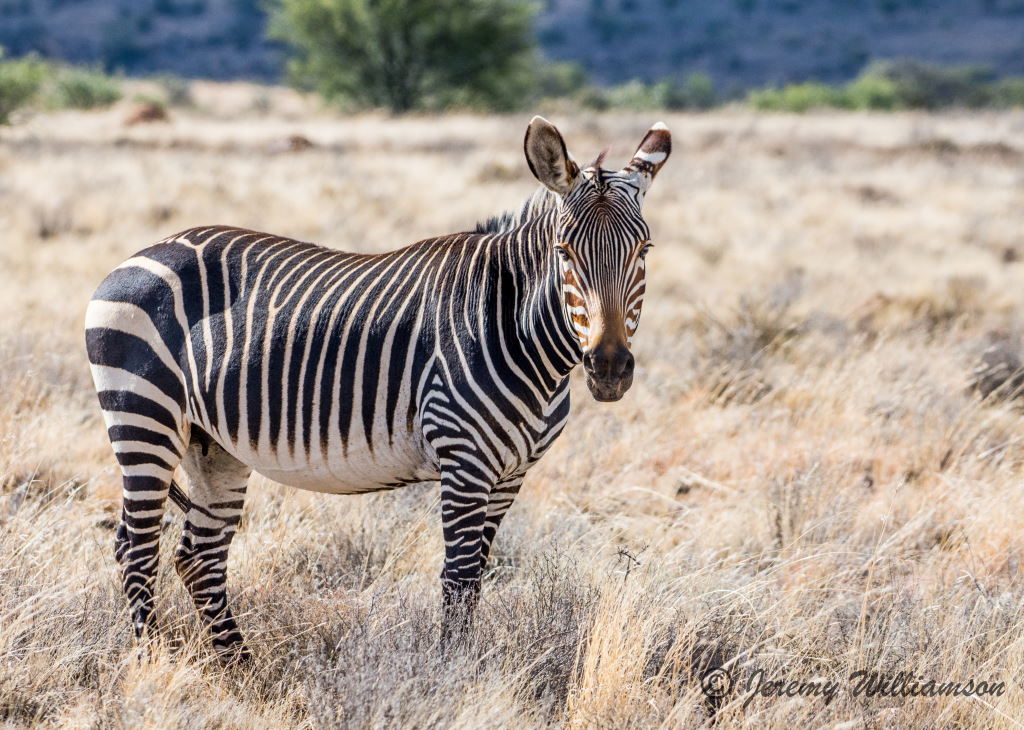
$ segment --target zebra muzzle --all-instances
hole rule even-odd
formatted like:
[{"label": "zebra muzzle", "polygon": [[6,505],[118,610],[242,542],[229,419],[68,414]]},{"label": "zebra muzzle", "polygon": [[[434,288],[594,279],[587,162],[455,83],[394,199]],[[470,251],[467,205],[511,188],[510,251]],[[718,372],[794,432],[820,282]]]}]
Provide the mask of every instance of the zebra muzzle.
[{"label": "zebra muzzle", "polygon": [[632,385],[635,362],[634,357],[627,347],[621,345],[617,347],[597,347],[583,354],[583,362],[587,384],[594,398],[600,402],[618,401]]}]

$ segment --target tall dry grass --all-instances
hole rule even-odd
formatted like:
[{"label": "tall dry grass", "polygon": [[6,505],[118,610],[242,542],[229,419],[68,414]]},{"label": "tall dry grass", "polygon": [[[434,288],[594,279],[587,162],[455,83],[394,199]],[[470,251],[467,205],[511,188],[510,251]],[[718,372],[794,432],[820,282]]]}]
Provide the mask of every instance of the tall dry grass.
[{"label": "tall dry grass", "polygon": [[[197,110],[174,112],[171,123],[122,128],[123,111],[47,114],[0,132],[0,716],[12,727],[711,727],[1019,727],[1022,722],[1024,492],[1020,414],[1010,387],[971,391],[972,372],[992,343],[1019,357],[1024,268],[1024,118],[1018,114],[761,117],[742,111],[668,118],[677,149],[648,196],[647,213],[657,244],[649,259],[649,292],[637,345],[637,384],[619,405],[598,404],[574,381],[575,413],[565,435],[533,473],[500,533],[469,646],[445,657],[436,650],[441,552],[436,491],[428,487],[360,497],[328,497],[254,483],[231,558],[230,583],[256,662],[249,668],[223,668],[211,654],[188,599],[169,566],[180,517],[168,524],[159,587],[162,634],[142,650],[133,647],[111,550],[119,482],[88,379],[81,334],[84,305],[97,282],[126,256],[168,233],[195,224],[226,222],[368,252],[435,234],[470,228],[477,219],[515,205],[534,189],[519,149],[526,118],[340,118],[278,92],[208,86],[197,91]],[[743,691],[758,668],[775,677],[842,681],[860,667],[950,680],[974,678],[1006,682],[1006,693],[994,698],[799,697],[754,697]],[[613,115],[556,119],[580,159],[612,143],[612,159],[625,160],[653,118]],[[699,676],[724,663],[740,690],[716,703],[701,695]],[[286,142],[297,133],[314,143],[306,150]]]}]

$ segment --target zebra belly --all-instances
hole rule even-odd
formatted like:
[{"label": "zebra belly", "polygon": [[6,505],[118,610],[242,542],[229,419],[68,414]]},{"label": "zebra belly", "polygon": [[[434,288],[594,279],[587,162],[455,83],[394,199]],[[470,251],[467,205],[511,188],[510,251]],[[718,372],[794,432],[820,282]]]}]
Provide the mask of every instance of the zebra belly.
[{"label": "zebra belly", "polygon": [[317,448],[293,454],[248,447],[240,444],[220,443],[226,450],[262,476],[285,485],[309,491],[336,494],[351,494],[384,490],[417,483],[439,480],[440,475],[434,461],[419,444],[412,434],[405,434],[388,443],[378,444],[372,449],[366,442],[349,444],[346,448],[336,443],[323,450]]}]

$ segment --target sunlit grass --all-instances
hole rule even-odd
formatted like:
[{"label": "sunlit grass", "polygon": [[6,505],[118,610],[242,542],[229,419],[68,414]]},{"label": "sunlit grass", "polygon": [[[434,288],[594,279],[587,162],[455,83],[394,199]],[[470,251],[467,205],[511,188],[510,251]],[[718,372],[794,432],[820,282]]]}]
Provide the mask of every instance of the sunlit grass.
[{"label": "sunlit grass", "polygon": [[[598,404],[574,381],[574,417],[561,440],[531,475],[498,538],[472,640],[448,657],[437,652],[441,543],[435,489],[411,488],[384,495],[333,497],[298,492],[255,479],[231,559],[230,586],[256,662],[247,669],[218,664],[169,561],[181,517],[166,529],[159,589],[162,633],[135,649],[111,551],[120,485],[88,377],[81,331],[85,302],[107,271],[138,249],[191,224],[232,223],[361,251],[384,250],[434,234],[471,229],[476,220],[516,205],[534,189],[520,149],[526,117],[336,118],[278,90],[197,86],[194,110],[175,110],[169,123],[122,127],[125,110],[47,113],[0,132],[0,636],[0,715],[15,726],[138,727],[710,727],[713,707],[701,694],[698,677],[708,666],[726,662],[741,686],[758,667],[778,676],[843,680],[859,668],[913,672],[943,680],[981,678],[1007,682],[998,699],[838,698],[725,698],[714,727],[1011,727],[1024,710],[1019,682],[1024,608],[1020,414],[1007,388],[972,392],[971,375],[992,342],[1020,354],[1024,132],[1017,115],[827,115],[759,117],[748,112],[669,117],[676,151],[649,194],[646,213],[654,235],[634,388],[619,405]],[[612,143],[610,159],[625,162],[654,117],[612,115],[555,119],[580,160]],[[314,146],[294,152],[280,142],[303,135]]]}]

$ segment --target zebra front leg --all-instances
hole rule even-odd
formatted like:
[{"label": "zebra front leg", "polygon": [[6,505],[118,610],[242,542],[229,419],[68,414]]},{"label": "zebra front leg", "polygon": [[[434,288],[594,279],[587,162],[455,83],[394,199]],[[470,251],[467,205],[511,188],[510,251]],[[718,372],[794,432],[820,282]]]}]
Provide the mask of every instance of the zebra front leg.
[{"label": "zebra front leg", "polygon": [[520,475],[499,483],[490,493],[487,507],[485,523],[483,528],[481,556],[481,573],[486,569],[491,547],[497,531],[505,515],[514,501],[521,487],[524,477]]},{"label": "zebra front leg", "polygon": [[229,607],[226,586],[228,552],[242,513],[250,468],[235,459],[214,442],[192,443],[181,465],[187,477],[191,507],[188,511],[179,547],[175,556],[176,569],[190,593],[197,609],[210,630],[215,650],[225,658],[244,659],[249,657],[236,621]]},{"label": "zebra front leg", "polygon": [[489,495],[493,481],[477,469],[462,469],[443,472],[441,488],[441,511],[445,552],[442,580],[443,611],[441,633],[441,643],[444,648],[464,636],[478,599],[482,569],[483,541]]}]

